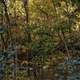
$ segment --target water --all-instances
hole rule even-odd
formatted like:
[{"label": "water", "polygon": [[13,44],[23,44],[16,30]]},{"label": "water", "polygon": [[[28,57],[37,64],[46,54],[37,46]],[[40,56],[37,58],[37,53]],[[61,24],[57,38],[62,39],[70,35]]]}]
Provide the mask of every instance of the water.
[{"label": "water", "polygon": [[[58,68],[55,70],[59,71],[56,73],[59,75],[59,79],[56,80],[64,80],[66,78],[66,80],[80,80],[80,60],[78,59],[74,60],[71,60],[66,62],[65,60],[64,62],[59,64],[56,66]],[[65,66],[67,63],[67,72],[65,74],[66,69],[65,71]],[[66,76],[67,77],[65,77],[65,76]]]},{"label": "water", "polygon": [[[48,67],[48,65],[46,68],[46,66],[39,70],[39,68],[36,68],[36,72],[37,74],[36,75],[38,79],[39,80],[80,80],[80,59],[79,58],[75,58],[77,59],[66,60],[61,63],[57,64],[58,65]],[[1,79],[5,76],[4,72],[5,74],[5,66],[6,64],[5,63],[10,60],[11,60],[11,56],[15,55],[14,54],[13,51],[11,55],[11,51],[9,55],[8,53],[6,60],[5,61],[5,56],[1,54],[0,55],[0,79],[3,80]],[[24,69],[20,71],[17,67],[18,71],[17,69],[18,75],[17,73],[18,76],[15,77],[18,77],[19,75],[19,79],[20,78],[19,80],[22,80],[20,79],[24,80],[27,79],[27,74],[26,76],[27,72],[27,66],[25,67],[26,66],[22,66]],[[29,77],[32,77],[31,80],[35,80],[33,79],[34,77],[34,73],[32,67],[31,69],[31,76]],[[11,67],[10,65],[12,65],[12,67],[15,66],[11,64],[8,66]],[[11,70],[11,73],[13,70],[15,69]],[[13,73],[9,74],[12,75],[12,74]],[[10,68],[9,69],[10,71]]]}]

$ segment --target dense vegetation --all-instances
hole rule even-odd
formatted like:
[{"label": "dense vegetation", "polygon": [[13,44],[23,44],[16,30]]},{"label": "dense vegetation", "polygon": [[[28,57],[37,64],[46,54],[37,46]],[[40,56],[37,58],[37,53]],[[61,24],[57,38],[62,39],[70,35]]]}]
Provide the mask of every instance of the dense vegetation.
[{"label": "dense vegetation", "polygon": [[[78,72],[80,69],[80,63],[76,62],[77,58],[79,61],[80,57],[80,0],[0,0],[0,78],[1,80],[80,80],[80,77],[78,77],[76,78],[70,78],[68,79],[69,71],[71,71],[71,76],[73,75],[72,73],[76,73],[73,69],[74,67],[72,66],[77,64],[78,73],[79,75],[80,76],[80,72]],[[59,74],[58,66],[59,66],[61,65],[63,72],[61,71],[59,75],[58,72]],[[59,76],[63,75],[64,74],[63,78]]]}]

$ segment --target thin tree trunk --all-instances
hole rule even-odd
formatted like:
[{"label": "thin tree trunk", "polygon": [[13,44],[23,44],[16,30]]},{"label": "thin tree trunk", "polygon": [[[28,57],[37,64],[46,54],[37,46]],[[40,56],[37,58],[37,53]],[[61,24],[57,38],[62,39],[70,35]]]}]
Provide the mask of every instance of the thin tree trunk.
[{"label": "thin tree trunk", "polygon": [[[7,33],[7,40],[6,38],[7,42],[6,40],[7,47],[6,48],[8,47],[9,43],[11,44],[9,45],[13,45],[12,41],[12,37],[10,29],[10,21],[8,13],[6,4],[4,0],[3,1],[4,8],[6,20],[6,24],[7,28],[6,26],[7,30],[6,29]],[[9,40],[10,38],[10,41]],[[8,43],[8,41],[9,41],[9,42]]]},{"label": "thin tree trunk", "polygon": [[[25,36],[27,38],[27,42],[30,43],[31,43],[32,39],[31,41],[31,35],[29,29],[29,12],[28,14],[29,10],[29,7],[28,6],[29,0],[23,0],[23,3],[26,16],[25,18],[26,20],[26,28],[25,29],[27,33],[27,36]],[[29,58],[31,55],[31,51],[30,48],[27,52],[27,58],[28,64],[28,68],[27,73],[29,78],[30,76],[30,69],[29,68],[30,64],[29,61],[30,63],[30,58]],[[24,34],[26,35],[26,33]]]},{"label": "thin tree trunk", "polygon": [[[65,54],[65,57],[67,61],[68,62],[70,58],[70,53],[68,49],[67,43],[65,37],[65,35],[62,29],[63,28],[59,28],[58,33],[58,35],[60,39],[64,44],[67,56]],[[67,80],[68,68],[68,64],[66,62],[65,67],[65,71],[64,80]],[[55,14],[58,21],[59,23],[59,19],[60,15],[58,17],[57,11],[55,6],[55,2],[56,1],[52,0],[54,9],[55,10]],[[60,25],[60,27],[61,27],[61,26]]]}]

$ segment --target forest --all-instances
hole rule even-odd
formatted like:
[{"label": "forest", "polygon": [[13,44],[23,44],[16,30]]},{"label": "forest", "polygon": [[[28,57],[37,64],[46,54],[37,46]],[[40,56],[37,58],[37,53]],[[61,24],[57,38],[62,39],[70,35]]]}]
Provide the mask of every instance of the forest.
[{"label": "forest", "polygon": [[0,0],[0,80],[80,80],[80,0]]}]

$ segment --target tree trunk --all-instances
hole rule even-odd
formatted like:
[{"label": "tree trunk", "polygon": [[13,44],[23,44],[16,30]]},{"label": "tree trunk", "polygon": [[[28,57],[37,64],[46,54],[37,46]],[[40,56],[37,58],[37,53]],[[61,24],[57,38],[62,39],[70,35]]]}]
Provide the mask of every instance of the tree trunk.
[{"label": "tree trunk", "polygon": [[[29,9],[28,4],[29,0],[23,0],[23,3],[26,16],[25,19],[26,19],[25,23],[26,21],[26,26],[25,30],[27,31],[24,31],[27,32],[27,36],[26,37],[26,32],[25,35],[26,39],[27,37],[27,42],[30,43],[31,43],[32,39],[31,41],[31,35],[29,29],[29,14],[28,13]],[[28,69],[27,72],[29,78],[30,76],[30,68],[29,70],[30,65],[29,67],[30,63],[28,62],[30,62],[30,58],[29,58],[31,55],[31,50],[29,48],[29,51],[27,53],[27,62],[28,60],[27,69]]]}]

